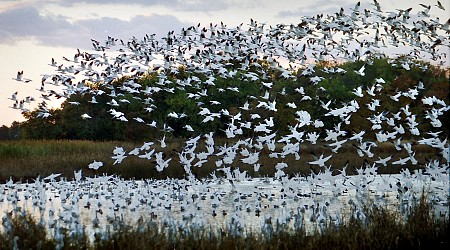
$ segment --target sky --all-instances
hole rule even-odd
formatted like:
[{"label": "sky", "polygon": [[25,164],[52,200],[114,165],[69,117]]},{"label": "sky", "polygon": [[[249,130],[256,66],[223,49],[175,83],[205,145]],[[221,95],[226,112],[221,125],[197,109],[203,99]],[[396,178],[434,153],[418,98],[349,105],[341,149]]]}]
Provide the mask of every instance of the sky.
[{"label": "sky", "polygon": [[[172,30],[179,31],[183,28],[200,23],[205,26],[222,22],[231,28],[241,23],[248,24],[251,18],[267,25],[299,23],[300,17],[321,14],[332,14],[339,11],[341,6],[348,11],[355,6],[357,1],[343,0],[328,1],[324,0],[223,0],[219,1],[207,0],[0,0],[0,125],[10,126],[13,121],[24,121],[20,112],[9,107],[14,103],[9,99],[16,90],[20,99],[29,95],[40,96],[37,90],[40,86],[41,75],[55,73],[50,64],[52,58],[58,61],[64,56],[70,58],[75,54],[77,49],[88,51],[92,50],[91,39],[103,41],[109,36],[126,40],[134,36],[141,40],[145,34],[155,34],[161,36]],[[432,6],[430,13],[432,17],[439,17],[443,24],[450,16],[450,0],[440,0],[446,11],[436,8],[437,1],[431,0],[388,1],[378,0],[383,10],[394,11],[411,7],[418,12],[420,3]],[[13,80],[17,73],[23,70],[25,78],[33,79],[32,83],[24,83]],[[362,8],[373,8],[371,1],[361,1]]]}]

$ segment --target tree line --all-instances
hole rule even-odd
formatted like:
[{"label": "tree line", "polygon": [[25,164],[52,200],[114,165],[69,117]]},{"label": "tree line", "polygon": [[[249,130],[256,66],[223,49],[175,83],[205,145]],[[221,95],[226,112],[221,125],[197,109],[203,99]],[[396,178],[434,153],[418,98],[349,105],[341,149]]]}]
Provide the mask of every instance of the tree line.
[{"label": "tree line", "polygon": [[[114,92],[119,105],[114,107],[107,103],[112,99],[108,94],[98,95],[92,92],[73,94],[62,103],[60,108],[50,109],[48,118],[38,117],[39,108],[22,114],[27,119],[23,122],[14,122],[10,127],[4,126],[0,127],[0,140],[35,139],[56,139],[112,141],[143,141],[160,138],[162,133],[166,133],[175,138],[215,132],[215,136],[224,136],[229,120],[221,116],[211,122],[203,123],[203,117],[198,115],[202,107],[207,107],[212,113],[219,113],[225,110],[235,113],[241,111],[243,121],[250,121],[251,114],[258,114],[263,120],[272,116],[276,122],[278,135],[289,133],[289,126],[293,126],[297,123],[295,113],[287,104],[296,102],[298,110],[304,110],[310,113],[312,117],[321,119],[325,125],[324,129],[329,129],[336,124],[338,117],[324,116],[325,110],[317,107],[326,101],[331,100],[329,108],[336,108],[356,98],[352,91],[362,85],[364,91],[375,84],[378,79],[382,78],[384,82],[379,98],[385,112],[394,112],[409,103],[413,111],[418,114],[423,113],[424,105],[421,101],[423,96],[434,96],[448,103],[449,97],[449,71],[425,62],[417,62],[407,70],[389,58],[373,59],[371,66],[362,61],[340,63],[322,62],[315,65],[313,74],[320,79],[313,83],[310,75],[305,75],[303,70],[294,73],[294,78],[287,79],[281,76],[282,72],[271,69],[266,71],[273,83],[273,88],[265,88],[262,84],[263,74],[258,72],[259,80],[248,80],[243,72],[239,71],[230,78],[215,77],[214,85],[190,86],[179,88],[177,81],[194,77],[203,82],[208,80],[208,76],[186,71],[181,65],[176,74],[167,74],[166,88],[171,88],[173,92],[163,91],[156,92],[151,95],[151,102],[143,100],[147,97],[144,93],[131,94],[125,90],[124,86],[129,79],[124,76],[113,83]],[[351,118],[351,124],[343,129],[361,131],[371,126],[367,119],[371,111],[364,105],[371,102],[371,96],[365,95],[358,101],[361,107]],[[263,109],[255,109],[247,111],[241,109],[248,101],[251,108],[257,105],[258,97],[265,95],[267,91],[276,102],[277,112],[267,112]],[[420,82],[424,83],[424,92],[414,100],[404,98],[396,102],[389,99],[398,91],[406,91],[416,86]],[[158,87],[159,73],[143,75],[137,82],[143,90],[149,87]],[[112,119],[110,112],[111,108],[126,114],[128,122]],[[112,88],[98,83],[92,83],[91,87],[109,94]],[[450,127],[449,111],[441,117],[444,127]],[[434,131],[430,125],[419,121],[419,128],[425,131]],[[358,75],[356,71],[365,65],[365,77]],[[161,131],[164,124],[173,129],[170,133]],[[207,94],[192,98],[190,94],[202,91]],[[169,117],[172,112],[186,115],[180,118]],[[92,119],[81,119],[83,113],[89,113]],[[195,132],[188,131],[183,127],[188,123]],[[253,130],[244,130],[245,136],[252,136]],[[267,62],[261,61],[260,65],[268,69]],[[234,62],[233,67],[238,68],[241,62]],[[144,119],[146,123],[138,122],[137,117]],[[155,122],[157,126],[149,126],[149,122]],[[222,91],[233,88],[240,91]],[[97,103],[90,103],[95,96]],[[311,99],[302,100],[305,95]],[[212,104],[216,99],[221,102]],[[299,93],[300,88],[305,93]]]}]

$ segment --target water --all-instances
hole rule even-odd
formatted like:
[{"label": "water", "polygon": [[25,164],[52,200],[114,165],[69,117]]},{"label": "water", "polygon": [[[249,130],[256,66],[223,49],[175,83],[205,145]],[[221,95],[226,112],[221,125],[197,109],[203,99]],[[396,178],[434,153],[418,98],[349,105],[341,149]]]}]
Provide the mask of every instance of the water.
[{"label": "water", "polygon": [[427,192],[429,199],[435,204],[437,213],[444,214],[448,213],[447,201],[448,177],[445,173],[432,181],[431,176],[399,175],[347,176],[320,176],[305,178],[296,178],[276,180],[267,178],[244,179],[231,181],[219,179],[203,181],[171,180],[126,181],[113,177],[104,177],[77,182],[73,181],[39,182],[24,184],[4,184],[0,186],[0,214],[4,217],[6,213],[15,210],[27,211],[52,232],[59,227],[67,228],[75,233],[86,229],[89,235],[93,232],[102,232],[111,229],[113,222],[119,219],[129,225],[134,225],[141,219],[170,227],[183,228],[187,230],[206,228],[214,231],[220,229],[232,231],[237,234],[244,234],[248,232],[272,232],[278,227],[283,229],[294,230],[303,226],[310,232],[327,222],[340,223],[343,216],[364,216],[362,208],[363,202],[372,201],[376,204],[388,206],[405,213],[420,196],[423,190]]}]

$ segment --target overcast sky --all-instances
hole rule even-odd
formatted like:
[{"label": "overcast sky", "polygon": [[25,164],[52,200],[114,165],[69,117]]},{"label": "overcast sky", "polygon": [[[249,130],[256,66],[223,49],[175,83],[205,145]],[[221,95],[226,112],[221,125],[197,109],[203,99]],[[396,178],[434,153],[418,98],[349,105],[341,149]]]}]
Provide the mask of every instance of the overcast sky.
[{"label": "overcast sky", "polygon": [[[178,32],[181,28],[200,23],[204,25],[223,22],[230,27],[249,22],[251,18],[268,24],[287,23],[298,23],[300,17],[321,14],[331,14],[343,7],[347,10],[355,6],[357,1],[339,0],[328,1],[322,0],[224,0],[220,1],[204,0],[0,0],[0,7],[0,96],[0,125],[10,125],[13,120],[23,120],[19,111],[8,108],[13,103],[8,99],[17,90],[22,99],[28,95],[38,96],[35,89],[39,87],[41,73],[55,73],[49,65],[51,58],[60,59],[64,56],[68,57],[73,56],[77,48],[83,51],[91,49],[91,38],[101,41],[105,40],[108,35],[126,40],[133,36],[140,39],[146,34],[163,35],[172,30]],[[438,2],[429,0],[389,1],[379,0],[383,10],[390,11],[412,7],[417,10],[421,7],[417,4],[422,3],[433,6],[430,13],[444,20],[449,18],[450,0],[439,0],[447,8],[446,13],[434,6]],[[26,77],[34,80],[28,84],[16,82],[12,79],[19,70],[23,70]],[[372,1],[361,1],[362,7],[373,8]]]}]

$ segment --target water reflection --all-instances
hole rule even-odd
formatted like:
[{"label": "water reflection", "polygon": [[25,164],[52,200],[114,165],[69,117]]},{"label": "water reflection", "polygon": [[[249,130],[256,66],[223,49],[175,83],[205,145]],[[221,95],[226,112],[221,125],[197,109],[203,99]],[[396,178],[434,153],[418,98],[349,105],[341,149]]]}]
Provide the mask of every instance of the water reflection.
[{"label": "water reflection", "polygon": [[[448,177],[444,175],[438,179],[416,179],[405,180],[399,175],[388,176],[376,175],[370,180],[361,180],[359,176],[337,177],[327,180],[314,180],[303,178],[297,178],[276,180],[260,178],[232,181],[218,179],[205,181],[169,180],[125,181],[112,177],[105,179],[91,179],[80,182],[68,181],[51,182],[47,183],[39,182],[24,184],[5,184],[0,186],[0,210],[3,218],[8,212],[15,210],[28,211],[41,223],[47,226],[51,232],[58,227],[68,228],[72,232],[86,231],[91,232],[101,232],[110,228],[118,219],[129,225],[135,225],[139,219],[151,220],[158,224],[187,229],[206,228],[214,231],[221,229],[237,233],[274,231],[278,227],[294,230],[303,226],[310,232],[321,226],[324,222],[341,223],[341,219],[350,216],[364,216],[362,208],[363,202],[371,201],[379,205],[385,205],[404,212],[411,207],[415,199],[420,197],[422,190],[426,191],[430,200],[435,202],[437,213],[448,213],[445,206],[448,187]],[[370,183],[365,186],[360,183]]]}]

